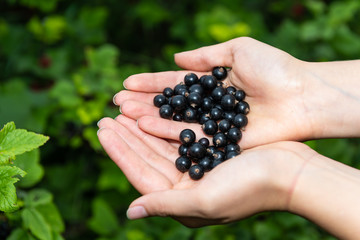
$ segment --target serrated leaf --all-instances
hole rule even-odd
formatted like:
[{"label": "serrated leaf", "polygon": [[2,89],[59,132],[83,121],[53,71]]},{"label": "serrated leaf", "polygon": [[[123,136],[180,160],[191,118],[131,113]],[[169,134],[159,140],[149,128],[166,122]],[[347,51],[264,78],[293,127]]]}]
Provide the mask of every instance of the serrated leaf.
[{"label": "serrated leaf", "polygon": [[32,208],[24,208],[22,212],[22,217],[25,227],[29,229],[32,233],[35,236],[41,240],[52,240],[52,235],[50,226],[47,223],[44,218],[36,209]]},{"label": "serrated leaf", "polygon": [[40,150],[38,149],[33,149],[35,150],[20,155],[16,157],[16,159],[13,163],[13,165],[18,167],[25,171],[27,173],[25,177],[20,180],[17,184],[18,187],[26,188],[34,186],[37,183],[41,180],[44,174],[44,170],[43,166],[39,163],[40,159]]},{"label": "serrated leaf", "polygon": [[0,166],[0,211],[9,212],[14,211],[18,209],[17,202],[16,187],[15,189],[14,183],[16,183],[19,179],[13,176],[18,175],[23,176],[26,174],[24,171],[17,167],[13,166]]},{"label": "serrated leaf", "polygon": [[0,164],[8,163],[10,159],[14,159],[16,154],[17,155],[30,151],[44,144],[49,138],[49,137],[39,134],[33,133],[23,129],[16,129],[7,133],[3,140],[0,144]]},{"label": "serrated leaf", "polygon": [[0,131],[0,144],[1,144],[7,134],[12,131],[16,129],[15,123],[14,122],[10,122],[6,124],[5,124],[3,128]]}]

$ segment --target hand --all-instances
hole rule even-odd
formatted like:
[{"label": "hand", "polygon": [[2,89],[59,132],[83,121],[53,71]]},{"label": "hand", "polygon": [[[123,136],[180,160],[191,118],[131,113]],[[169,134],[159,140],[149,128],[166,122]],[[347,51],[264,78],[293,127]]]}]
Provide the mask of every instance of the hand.
[{"label": "hand", "polygon": [[273,210],[286,210],[290,204],[292,191],[296,184],[299,171],[304,167],[304,163],[316,153],[303,144],[292,142],[282,142],[246,150],[237,157],[226,161],[209,172],[199,181],[190,180],[188,173],[180,173],[173,163],[178,156],[177,149],[179,142],[170,142],[145,133],[138,128],[135,121],[121,114],[115,120],[108,118],[102,119],[99,123],[99,138],[102,145],[108,154],[122,170],[130,182],[143,196],[133,202],[127,215],[132,219],[150,216],[171,216],[187,226],[196,227],[205,225],[226,223],[238,220],[262,211]]}]

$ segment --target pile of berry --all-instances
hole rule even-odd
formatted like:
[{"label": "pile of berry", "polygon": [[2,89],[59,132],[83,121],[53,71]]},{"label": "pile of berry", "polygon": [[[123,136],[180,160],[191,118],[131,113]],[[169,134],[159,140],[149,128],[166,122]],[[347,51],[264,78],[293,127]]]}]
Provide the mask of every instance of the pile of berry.
[{"label": "pile of berry", "polygon": [[181,132],[179,137],[182,144],[179,148],[180,157],[176,160],[175,164],[178,170],[182,172],[189,171],[190,178],[197,180],[203,176],[205,171],[209,171],[222,162],[240,154],[240,148],[238,144],[242,136],[241,130],[247,125],[248,121],[246,116],[250,109],[248,103],[244,101],[246,93],[242,90],[238,90],[232,86],[227,86],[223,81],[227,76],[228,73],[226,67],[215,67],[212,72],[212,75],[204,75],[199,78],[195,73],[188,73],[184,78],[184,82],[177,85],[173,89],[169,87],[164,88],[163,93],[154,97],[154,105],[160,108],[159,113],[162,118],[193,123],[201,123],[203,132],[207,135],[212,136],[212,146],[208,138],[201,138],[196,143],[196,134],[190,129],[186,129]]}]

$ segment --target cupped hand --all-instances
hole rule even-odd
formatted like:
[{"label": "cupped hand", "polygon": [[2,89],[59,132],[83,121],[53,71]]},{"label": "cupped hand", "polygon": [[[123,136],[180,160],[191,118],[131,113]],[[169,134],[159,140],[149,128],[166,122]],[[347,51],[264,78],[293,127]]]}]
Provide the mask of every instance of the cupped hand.
[{"label": "cupped hand", "polygon": [[252,147],[283,140],[306,140],[313,135],[312,118],[308,116],[309,110],[304,91],[308,83],[302,78],[304,69],[303,62],[276,48],[250,38],[243,37],[213,46],[200,48],[196,50],[175,54],[175,63],[186,70],[155,73],[147,73],[134,75],[125,80],[124,85],[128,90],[121,91],[114,98],[114,102],[120,106],[123,114],[135,120],[139,120],[139,125],[142,130],[157,136],[176,140],[178,136],[173,134],[184,128],[191,128],[199,134],[203,134],[198,124],[180,123],[162,119],[159,116],[158,109],[152,103],[155,95],[160,93],[166,87],[173,87],[182,81],[186,73],[194,72],[198,75],[208,74],[214,66],[224,66],[232,68],[225,82],[245,91],[247,95],[246,100],[250,105],[249,121],[239,146],[245,149]]},{"label": "cupped hand", "polygon": [[[136,121],[120,114],[116,119],[104,118],[98,124],[100,129],[98,133],[99,140],[111,159],[119,166],[130,182],[143,196],[135,200],[130,206],[128,213],[129,218],[134,219],[152,216],[170,216],[187,226],[194,227],[232,222],[263,211],[274,210],[286,210],[290,203],[292,191],[295,187],[298,176],[307,161],[314,152],[304,144],[293,142],[280,142],[243,151],[238,157],[225,161],[209,172],[205,173],[204,177],[197,181],[190,179],[187,173],[180,173],[173,164],[178,156],[177,149],[179,142],[165,140],[146,133],[137,127]],[[153,127],[159,127],[157,122]]]}]

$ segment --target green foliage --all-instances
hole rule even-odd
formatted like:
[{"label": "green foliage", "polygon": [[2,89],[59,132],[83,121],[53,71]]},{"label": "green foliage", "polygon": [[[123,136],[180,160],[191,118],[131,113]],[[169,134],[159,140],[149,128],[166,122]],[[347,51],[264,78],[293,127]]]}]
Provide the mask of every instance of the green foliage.
[{"label": "green foliage", "polygon": [[[6,223],[8,239],[99,239],[103,240],[130,239],[281,239],[333,239],[330,235],[303,218],[286,213],[271,213],[261,214],[240,222],[223,226],[214,226],[197,229],[189,229],[170,219],[155,218],[128,222],[125,215],[128,204],[139,195],[130,185],[118,167],[106,157],[102,151],[96,135],[96,122],[104,116],[115,117],[119,112],[112,102],[113,95],[123,89],[122,82],[130,75],[143,72],[177,69],[173,61],[174,53],[224,41],[241,36],[250,36],[280,48],[303,60],[316,61],[326,61],[359,58],[360,46],[360,5],[358,0],[335,1],[303,0],[206,1],[200,0],[171,1],[159,0],[120,1],[109,0],[85,1],[55,0],[4,0],[0,9],[0,125],[13,121],[20,128],[43,133],[51,137],[49,142],[39,150],[29,150],[42,142],[31,133],[11,125],[0,132],[0,194],[5,194],[13,204],[5,204],[0,199],[0,209],[7,208],[14,212],[0,215],[0,223]],[[358,168],[360,155],[358,139],[334,139],[308,142],[311,147],[325,155]],[[24,133],[28,143],[19,140]]]}]

